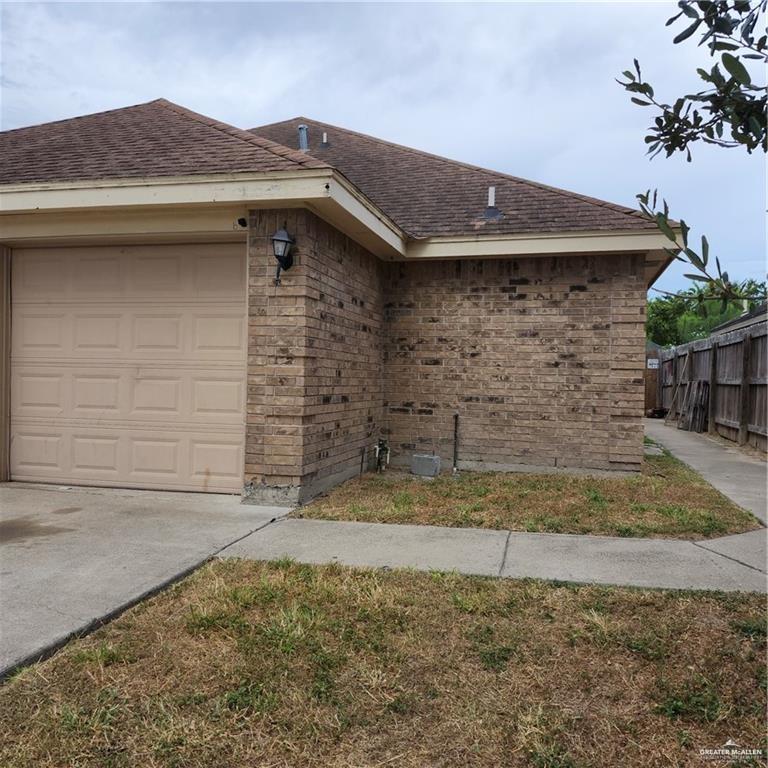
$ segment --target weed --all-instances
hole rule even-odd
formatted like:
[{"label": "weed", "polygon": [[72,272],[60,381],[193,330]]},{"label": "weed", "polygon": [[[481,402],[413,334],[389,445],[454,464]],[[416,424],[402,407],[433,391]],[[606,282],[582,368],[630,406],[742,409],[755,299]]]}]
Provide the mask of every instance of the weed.
[{"label": "weed", "polygon": [[288,608],[280,609],[275,617],[267,624],[258,628],[257,633],[261,635],[267,643],[284,654],[291,654],[297,649],[306,636],[315,619],[315,612],[306,606],[294,604]]},{"label": "weed", "polygon": [[278,697],[276,693],[268,690],[262,683],[249,680],[242,680],[235,689],[226,692],[222,697],[222,701],[225,707],[230,710],[237,710],[264,714],[275,709],[278,703]]},{"label": "weed", "polygon": [[246,585],[233,587],[227,594],[228,600],[242,610],[249,610],[256,606],[264,606],[274,602],[280,596],[282,591],[273,585],[266,579],[261,579],[259,583],[255,585]]},{"label": "weed", "polygon": [[241,631],[248,629],[248,623],[238,613],[230,613],[221,610],[209,611],[205,609],[197,608],[193,606],[190,610],[189,614],[186,620],[186,628],[192,634],[203,634],[212,629],[231,629]]},{"label": "weed", "polygon": [[721,701],[714,683],[700,674],[693,678],[689,678],[681,685],[674,687],[665,682],[660,683],[662,698],[655,710],[672,719],[688,719],[701,722],[712,722],[716,720],[721,710]]},{"label": "weed", "polygon": [[451,599],[453,604],[461,613],[473,614],[478,611],[478,601],[458,592],[452,592]]},{"label": "weed", "polygon": [[766,621],[763,616],[762,618],[750,618],[736,621],[732,621],[730,625],[733,630],[752,640],[759,642],[765,642],[767,633]]},{"label": "weed", "polygon": [[595,488],[586,488],[585,493],[591,507],[598,510],[602,510],[606,509],[608,505],[608,501],[601,491]]},{"label": "weed", "polygon": [[501,645],[495,642],[495,630],[489,625],[483,625],[474,628],[469,635],[484,669],[491,671],[502,671],[514,654],[516,649],[514,645]]},{"label": "weed", "polygon": [[405,715],[411,712],[414,707],[414,701],[412,697],[404,694],[399,694],[386,704],[386,710],[389,712],[400,715]]},{"label": "weed", "polygon": [[537,705],[524,710],[518,719],[517,726],[517,741],[525,750],[529,758],[530,765],[536,768],[576,768],[576,763],[562,741],[562,735],[566,729],[561,714],[554,708]]},{"label": "weed", "polygon": [[651,661],[660,661],[667,657],[669,651],[667,640],[651,630],[638,635],[623,634],[618,638],[620,643],[629,651]]},{"label": "weed", "polygon": [[112,727],[118,716],[124,703],[121,697],[114,689],[108,687],[102,689],[97,696],[97,700],[95,705],[74,708],[66,704],[61,707],[60,714],[60,721],[63,728],[68,731],[88,735],[101,732]]},{"label": "weed", "polygon": [[333,671],[341,664],[341,659],[322,647],[317,647],[311,656],[311,661],[314,666],[312,684],[310,692],[310,697],[317,701],[330,701],[334,685]]},{"label": "weed", "polygon": [[79,663],[97,663],[102,666],[106,667],[118,663],[129,663],[135,661],[134,655],[128,651],[120,647],[106,641],[93,648],[86,648],[75,653],[74,660]]}]

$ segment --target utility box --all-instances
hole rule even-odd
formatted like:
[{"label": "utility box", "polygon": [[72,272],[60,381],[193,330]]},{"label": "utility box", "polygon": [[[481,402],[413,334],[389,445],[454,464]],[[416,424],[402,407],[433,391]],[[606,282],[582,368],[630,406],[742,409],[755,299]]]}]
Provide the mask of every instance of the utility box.
[{"label": "utility box", "polygon": [[435,477],[439,475],[440,471],[440,457],[435,455],[427,454],[414,454],[411,459],[411,472],[416,475],[426,477]]}]

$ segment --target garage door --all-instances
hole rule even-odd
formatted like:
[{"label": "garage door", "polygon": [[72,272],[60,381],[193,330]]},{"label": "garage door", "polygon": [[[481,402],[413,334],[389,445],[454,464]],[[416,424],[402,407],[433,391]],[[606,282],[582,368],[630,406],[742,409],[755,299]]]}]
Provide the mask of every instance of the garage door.
[{"label": "garage door", "polygon": [[238,492],[242,489],[247,322],[245,302],[245,244],[195,245],[25,249],[13,251],[12,298],[11,478],[18,480],[124,487]]}]

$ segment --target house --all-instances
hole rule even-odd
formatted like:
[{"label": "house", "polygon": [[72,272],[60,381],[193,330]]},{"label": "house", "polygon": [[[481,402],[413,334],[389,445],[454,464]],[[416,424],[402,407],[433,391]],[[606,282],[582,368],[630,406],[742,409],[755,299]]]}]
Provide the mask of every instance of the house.
[{"label": "house", "polygon": [[[450,467],[456,449],[459,467],[509,470],[564,467],[636,471],[642,459],[645,291],[668,263],[662,234],[635,210],[429,154],[303,118],[242,131],[161,99],[141,105],[0,133],[0,289],[3,332],[0,336],[0,478],[69,484],[240,493],[254,501],[300,502],[362,471],[378,438],[388,440],[393,463],[407,463],[415,452],[439,454]],[[282,229],[293,239],[293,265],[276,277],[275,236]]]},{"label": "house", "polygon": [[751,310],[747,310],[741,315],[714,327],[710,332],[710,336],[715,336],[753,326],[762,323],[768,322],[768,305],[763,302]]}]

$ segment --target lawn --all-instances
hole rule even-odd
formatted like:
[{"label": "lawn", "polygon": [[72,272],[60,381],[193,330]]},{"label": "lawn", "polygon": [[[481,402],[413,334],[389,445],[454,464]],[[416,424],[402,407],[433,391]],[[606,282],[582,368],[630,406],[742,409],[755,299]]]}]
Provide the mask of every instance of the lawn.
[{"label": "lawn", "polygon": [[570,474],[534,474],[462,472],[455,476],[445,474],[430,480],[395,471],[367,474],[349,481],[292,514],[315,519],[482,528],[508,530],[636,537],[658,537],[700,539],[747,531],[760,527],[760,523],[750,514],[728,500],[685,464],[666,454],[646,457],[641,472],[635,476],[602,477]]},{"label": "lawn", "polygon": [[702,766],[699,748],[717,748],[731,738],[743,747],[765,747],[765,602],[761,595],[648,591],[463,577],[452,574],[357,570],[336,566],[314,567],[284,561],[260,563],[231,560],[212,563],[176,586],[133,609],[85,639],[74,641],[50,660],[24,670],[0,688],[0,764],[6,768],[157,766],[188,768],[367,767],[569,768],[595,766]]}]

